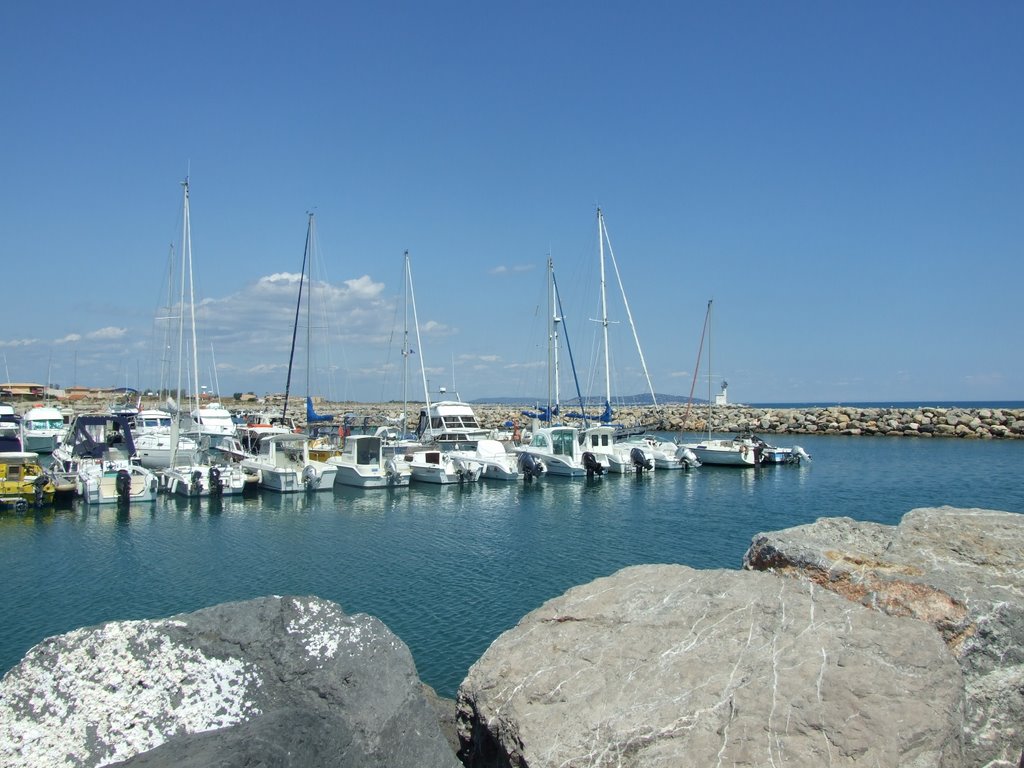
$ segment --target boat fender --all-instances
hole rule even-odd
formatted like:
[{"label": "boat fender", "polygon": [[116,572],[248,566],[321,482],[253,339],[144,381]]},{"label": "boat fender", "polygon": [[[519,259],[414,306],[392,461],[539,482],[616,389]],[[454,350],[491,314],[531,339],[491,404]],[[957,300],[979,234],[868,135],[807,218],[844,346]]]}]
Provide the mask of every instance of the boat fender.
[{"label": "boat fender", "polygon": [[740,453],[744,458],[747,454],[747,446],[745,445],[741,445],[740,449]]}]

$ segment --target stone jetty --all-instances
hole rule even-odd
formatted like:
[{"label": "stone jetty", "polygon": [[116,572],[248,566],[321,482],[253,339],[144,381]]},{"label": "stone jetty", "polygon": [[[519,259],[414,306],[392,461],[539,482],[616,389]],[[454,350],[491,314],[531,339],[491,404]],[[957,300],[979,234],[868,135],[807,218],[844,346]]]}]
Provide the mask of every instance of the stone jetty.
[{"label": "stone jetty", "polygon": [[[715,406],[710,416],[712,433],[729,433],[747,430],[761,434],[878,436],[931,438],[938,437],[973,439],[1024,439],[1024,409],[939,407],[935,406],[866,408],[842,405],[811,408],[757,408],[741,405]],[[615,412],[616,421],[628,426],[642,425],[655,430],[671,432],[703,432],[708,430],[708,412],[705,405],[670,404],[663,406],[618,407]],[[401,414],[402,404],[386,403],[364,404],[363,403],[317,403],[317,411],[338,414],[350,413],[378,425]],[[473,404],[474,410],[484,428],[499,429],[512,422],[528,427],[530,418],[523,416],[523,410],[531,410],[533,406]],[[422,403],[409,403],[409,429],[413,428]],[[289,404],[289,412],[299,414],[305,413],[304,403]]]}]

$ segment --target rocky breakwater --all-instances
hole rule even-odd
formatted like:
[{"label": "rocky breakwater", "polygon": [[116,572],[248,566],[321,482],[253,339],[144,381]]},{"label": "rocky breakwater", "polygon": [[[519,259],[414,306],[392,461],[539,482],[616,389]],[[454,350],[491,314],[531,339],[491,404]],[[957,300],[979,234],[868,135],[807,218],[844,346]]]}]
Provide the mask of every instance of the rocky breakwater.
[{"label": "rocky breakwater", "polygon": [[841,518],[823,518],[814,523],[756,536],[744,559],[745,567],[793,578],[800,583],[818,585],[870,610],[892,616],[912,617],[933,628],[962,668],[966,695],[964,753],[965,766],[1019,766],[1024,748],[1024,515],[998,511],[942,507],[911,510],[896,527]]},{"label": "rocky breakwater", "polygon": [[[899,437],[942,437],[988,439],[1024,439],[1024,409],[933,407],[905,408],[901,407],[869,408],[838,406],[820,408],[756,408],[739,405],[714,407],[710,416],[712,433],[733,433],[745,430],[763,434],[877,435]],[[688,409],[678,406],[618,408],[615,419],[627,425],[642,424],[654,429],[673,432],[702,432],[708,429],[708,412],[704,406]],[[475,406],[483,426],[494,429],[511,420],[525,421],[517,411],[504,406]]]},{"label": "rocky breakwater", "polygon": [[553,598],[498,638],[470,670],[458,693],[457,718],[463,763],[472,768],[542,767],[763,766],[963,766],[961,671],[941,638],[925,623],[863,609],[814,584],[746,571],[698,571],[676,564],[631,567]]},{"label": "rocky breakwater", "polygon": [[453,749],[442,733],[434,703],[420,682],[407,647],[378,620],[364,614],[346,615],[337,604],[316,598],[270,597],[226,604],[162,620],[117,622],[75,631],[40,643],[0,682],[0,764],[6,768],[116,765],[178,768],[264,766],[414,767],[459,765]]}]

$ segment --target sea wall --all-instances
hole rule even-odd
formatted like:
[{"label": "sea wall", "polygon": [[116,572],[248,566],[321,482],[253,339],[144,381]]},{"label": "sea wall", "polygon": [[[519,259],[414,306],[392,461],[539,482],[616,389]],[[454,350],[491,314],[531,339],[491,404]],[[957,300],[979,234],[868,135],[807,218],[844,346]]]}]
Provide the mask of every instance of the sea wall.
[{"label": "sea wall", "polygon": [[[874,435],[901,437],[945,437],[979,439],[1024,439],[1024,410],[987,408],[975,409],[926,406],[915,408],[865,408],[850,406],[836,406],[824,408],[756,408],[739,405],[715,407],[711,414],[711,432],[738,432],[745,429],[764,434]],[[616,420],[627,425],[642,424],[672,432],[703,431],[709,429],[707,408],[671,405],[658,408],[650,407],[621,408],[616,410]],[[508,420],[525,421],[520,413],[505,406],[473,406],[486,427],[496,427]]]}]

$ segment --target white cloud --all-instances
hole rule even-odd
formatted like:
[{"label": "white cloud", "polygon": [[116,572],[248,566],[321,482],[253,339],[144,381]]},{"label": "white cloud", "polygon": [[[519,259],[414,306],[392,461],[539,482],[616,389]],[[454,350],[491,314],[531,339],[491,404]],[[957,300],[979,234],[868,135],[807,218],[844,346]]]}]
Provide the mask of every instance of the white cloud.
[{"label": "white cloud", "polygon": [[15,347],[30,346],[38,343],[39,339],[16,339],[6,341],[0,340],[0,347],[7,347],[11,348]]},{"label": "white cloud", "polygon": [[127,328],[121,328],[112,326],[108,326],[88,333],[86,337],[92,340],[106,340],[122,338],[127,334]]}]

